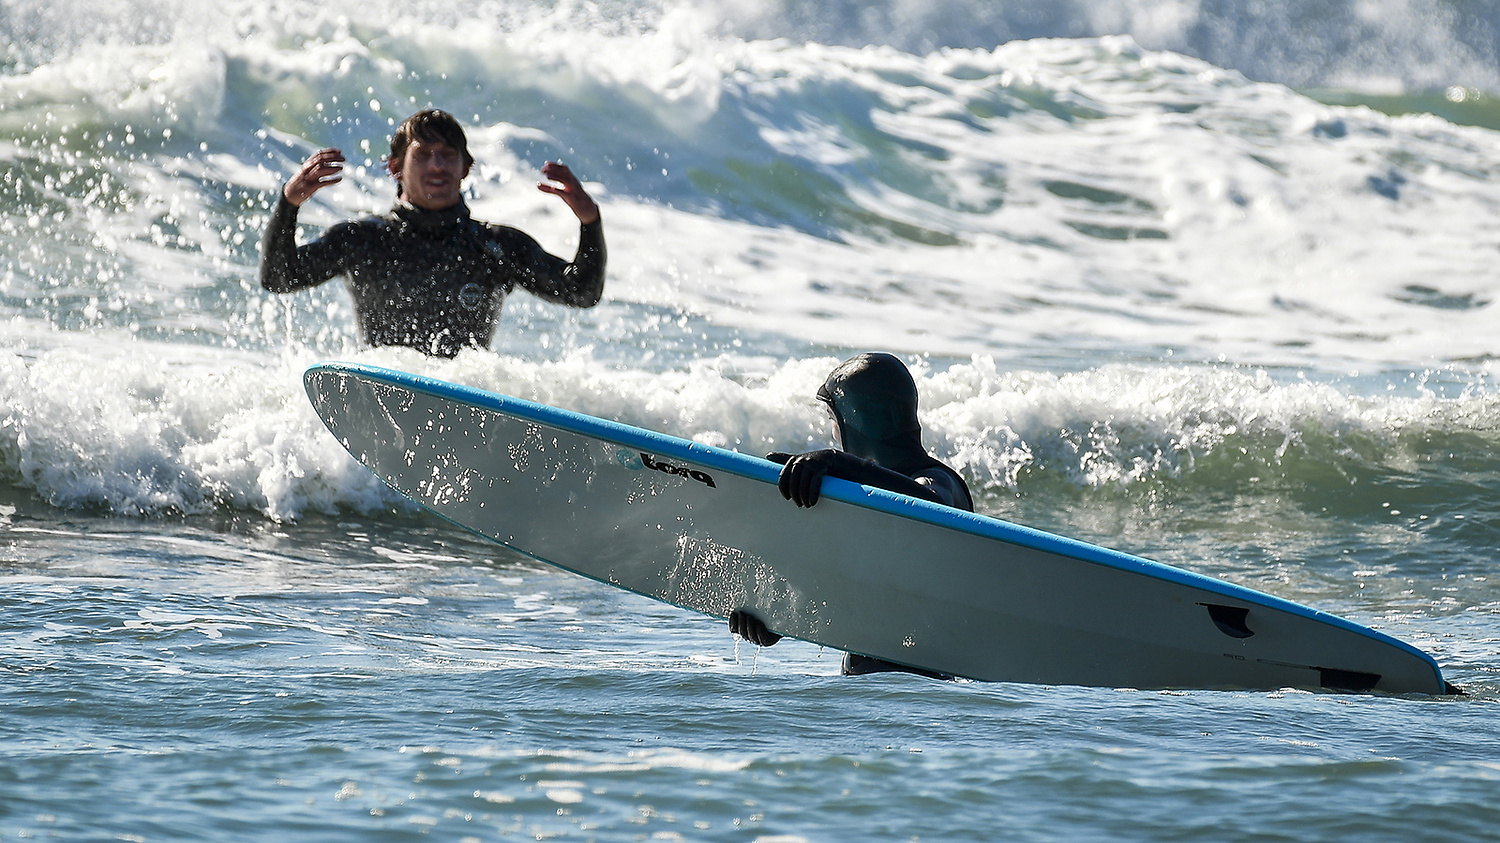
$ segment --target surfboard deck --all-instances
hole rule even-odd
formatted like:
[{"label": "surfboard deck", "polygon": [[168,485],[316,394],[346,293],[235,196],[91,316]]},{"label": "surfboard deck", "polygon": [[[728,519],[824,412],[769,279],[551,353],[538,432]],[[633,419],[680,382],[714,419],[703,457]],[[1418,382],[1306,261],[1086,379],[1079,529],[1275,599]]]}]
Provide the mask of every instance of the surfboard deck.
[{"label": "surfboard deck", "polygon": [[770,461],[595,417],[398,371],[356,364],[330,363],[310,367],[304,378],[310,401],[337,441],[388,485],[453,523],[540,561],[671,604],[718,617],[746,608],[783,636],[973,680],[1154,689],[1314,689],[1440,694],[1450,691],[1432,657],[1405,642],[1339,617],[1243,587],[1091,544],[833,478],[825,479],[818,506],[799,510],[775,488],[780,466]]}]

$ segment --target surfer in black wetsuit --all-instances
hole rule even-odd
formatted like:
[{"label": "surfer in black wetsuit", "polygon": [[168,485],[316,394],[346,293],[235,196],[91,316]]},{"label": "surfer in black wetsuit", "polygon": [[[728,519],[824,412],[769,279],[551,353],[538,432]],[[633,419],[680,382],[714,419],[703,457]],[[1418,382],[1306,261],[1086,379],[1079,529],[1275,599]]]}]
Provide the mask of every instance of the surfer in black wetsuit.
[{"label": "surfer in black wetsuit", "polygon": [[260,280],[266,290],[282,294],[318,285],[343,275],[352,296],[361,337],[371,346],[404,345],[434,356],[453,357],[463,348],[488,348],[506,296],[517,286],[553,303],[584,308],[595,306],[603,294],[606,252],[598,207],[566,165],[549,161],[541,171],[549,181],[538,188],[562,198],[581,222],[577,254],[571,263],[545,252],[533,238],[514,228],[475,221],[463,199],[461,185],[473,163],[461,125],[449,114],[429,108],[408,118],[393,134],[388,168],[398,183],[397,203],[387,215],[336,224],[313,242],[297,247],[295,237],[298,208],[318,190],[340,181],[344,157],[338,149],[325,149],[311,156],[284,187],[262,241]]},{"label": "surfer in black wetsuit", "polygon": [[[767,458],[785,465],[778,480],[781,494],[801,508],[817,504],[823,477],[832,476],[973,512],[973,502],[966,483],[956,471],[929,455],[922,444],[916,385],[906,366],[896,357],[881,352],[856,355],[835,368],[816,394],[829,408],[843,450],[825,449],[799,454],[771,453]],[[782,636],[769,630],[761,619],[745,610],[736,610],[728,617],[731,632],[761,647],[775,644]],[[936,674],[848,652],[841,670],[846,676],[899,670],[944,679]]]}]

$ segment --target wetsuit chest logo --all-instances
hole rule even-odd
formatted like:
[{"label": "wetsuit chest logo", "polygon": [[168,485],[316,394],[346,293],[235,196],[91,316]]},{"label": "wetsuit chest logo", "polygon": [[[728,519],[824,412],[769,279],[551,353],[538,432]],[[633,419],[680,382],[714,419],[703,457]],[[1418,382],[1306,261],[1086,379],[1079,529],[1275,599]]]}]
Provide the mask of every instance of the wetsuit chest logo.
[{"label": "wetsuit chest logo", "polygon": [[458,302],[464,309],[472,311],[480,308],[485,298],[484,289],[479,283],[470,282],[463,285],[458,294]]}]

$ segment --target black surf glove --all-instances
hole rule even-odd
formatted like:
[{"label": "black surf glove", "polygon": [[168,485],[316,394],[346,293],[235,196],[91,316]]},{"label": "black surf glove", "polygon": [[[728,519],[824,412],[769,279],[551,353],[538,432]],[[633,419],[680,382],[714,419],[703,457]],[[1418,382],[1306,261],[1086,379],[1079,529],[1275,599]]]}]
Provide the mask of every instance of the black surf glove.
[{"label": "black surf glove", "polygon": [[773,461],[782,462],[784,466],[779,476],[778,487],[783,496],[800,507],[811,507],[819,500],[822,479],[833,471],[841,453],[830,448],[796,455],[776,453],[767,456]]},{"label": "black surf glove", "polygon": [[769,630],[767,626],[757,617],[746,610],[741,609],[732,611],[728,618],[730,630],[733,634],[745,639],[758,646],[771,646],[778,642],[782,636]]}]

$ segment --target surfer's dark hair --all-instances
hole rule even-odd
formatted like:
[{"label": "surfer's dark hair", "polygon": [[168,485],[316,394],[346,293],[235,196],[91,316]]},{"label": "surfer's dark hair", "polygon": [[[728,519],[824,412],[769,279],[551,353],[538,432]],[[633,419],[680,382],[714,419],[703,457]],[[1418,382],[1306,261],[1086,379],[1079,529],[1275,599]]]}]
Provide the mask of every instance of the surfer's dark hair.
[{"label": "surfer's dark hair", "polygon": [[402,162],[407,149],[413,141],[434,142],[443,142],[460,152],[467,170],[475,162],[468,150],[466,136],[459,122],[450,114],[437,108],[428,108],[413,114],[398,126],[391,139],[390,161]]}]

